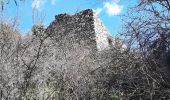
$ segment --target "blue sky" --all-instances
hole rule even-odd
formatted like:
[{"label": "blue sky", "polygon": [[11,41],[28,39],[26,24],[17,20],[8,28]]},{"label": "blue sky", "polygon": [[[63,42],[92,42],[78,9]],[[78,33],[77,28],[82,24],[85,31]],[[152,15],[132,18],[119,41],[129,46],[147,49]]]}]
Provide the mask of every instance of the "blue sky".
[{"label": "blue sky", "polygon": [[121,26],[121,15],[125,14],[128,7],[133,7],[136,1],[136,0],[92,0],[94,1],[90,0],[26,0],[26,2],[22,3],[20,3],[18,7],[12,2],[8,5],[5,5],[5,9],[3,13],[3,15],[7,18],[11,18],[15,17],[15,18],[19,19],[19,24],[20,24],[19,28],[20,28],[23,34],[27,34],[25,33],[30,30],[32,25],[35,23],[39,23],[42,22],[47,26],[54,20],[54,16],[58,14],[65,13],[73,14],[80,11],[88,8],[92,9],[98,13],[98,15],[101,19],[109,31],[114,35],[118,32]]}]

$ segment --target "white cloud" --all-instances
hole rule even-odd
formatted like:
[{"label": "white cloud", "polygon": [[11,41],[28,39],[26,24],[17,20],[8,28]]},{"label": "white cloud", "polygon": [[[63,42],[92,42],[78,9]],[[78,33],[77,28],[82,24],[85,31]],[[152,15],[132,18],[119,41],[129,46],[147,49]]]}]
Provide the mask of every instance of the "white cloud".
[{"label": "white cloud", "polygon": [[106,2],[102,3],[105,5],[101,8],[96,8],[98,9],[94,10],[97,14],[99,14],[103,11],[105,11],[109,16],[113,16],[117,15],[121,13],[123,9],[123,6],[121,5],[119,5],[119,1],[121,0],[114,0],[110,2]]},{"label": "white cloud", "polygon": [[34,0],[32,3],[32,8],[39,9],[45,4],[47,0]]},{"label": "white cloud", "polygon": [[112,16],[120,14],[123,8],[123,6],[118,4],[118,2],[119,1],[115,0],[115,2],[111,1],[113,2],[105,2],[104,5],[104,9],[105,9],[107,14],[110,16]]},{"label": "white cloud", "polygon": [[[46,3],[47,3],[47,0],[33,0],[32,4],[32,8],[39,9],[40,10],[42,6]],[[56,0],[51,0],[51,5],[55,5],[56,4]]]},{"label": "white cloud", "polygon": [[98,9],[94,10],[96,13],[96,14],[100,14],[102,12],[103,8],[96,8]]},{"label": "white cloud", "polygon": [[55,5],[56,4],[56,0],[51,0],[51,5]]}]

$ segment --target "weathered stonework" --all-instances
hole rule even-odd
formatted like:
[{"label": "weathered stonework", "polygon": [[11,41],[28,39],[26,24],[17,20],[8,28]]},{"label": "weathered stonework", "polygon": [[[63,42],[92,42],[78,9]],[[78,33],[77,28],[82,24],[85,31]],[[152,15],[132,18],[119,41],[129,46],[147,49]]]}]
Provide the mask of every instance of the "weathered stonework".
[{"label": "weathered stonework", "polygon": [[[112,43],[109,44],[109,38],[110,34],[102,22],[98,17],[96,14],[95,12],[93,17],[94,19],[94,27],[96,39],[97,47],[98,50],[101,51],[106,49],[110,49],[109,48],[111,44]],[[113,41],[110,41],[110,43],[111,42]]]},{"label": "weathered stonework", "polygon": [[110,44],[109,43],[108,39],[109,33],[105,27],[102,22],[95,13],[91,9],[87,9],[87,10],[82,11],[74,15],[62,14],[55,16],[55,19],[50,25],[47,29],[49,35],[58,42],[61,43],[65,42],[74,43],[78,43],[83,46],[89,48],[90,51],[101,51],[105,49],[108,49]]}]

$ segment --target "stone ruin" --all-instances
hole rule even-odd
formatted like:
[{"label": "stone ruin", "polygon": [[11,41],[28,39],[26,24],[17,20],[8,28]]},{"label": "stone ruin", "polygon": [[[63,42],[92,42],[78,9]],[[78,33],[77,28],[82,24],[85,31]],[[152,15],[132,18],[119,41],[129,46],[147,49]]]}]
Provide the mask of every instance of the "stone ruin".
[{"label": "stone ruin", "polygon": [[87,10],[82,11],[73,15],[65,14],[60,14],[55,16],[55,20],[48,26],[47,30],[49,35],[53,37],[54,37],[55,34],[55,40],[56,40],[61,43],[61,42],[78,43],[88,48],[89,48],[89,50],[94,52],[99,51],[105,50],[110,48],[111,45],[112,47],[113,40],[110,34],[104,25],[95,12],[94,13],[91,9],[87,9]]}]

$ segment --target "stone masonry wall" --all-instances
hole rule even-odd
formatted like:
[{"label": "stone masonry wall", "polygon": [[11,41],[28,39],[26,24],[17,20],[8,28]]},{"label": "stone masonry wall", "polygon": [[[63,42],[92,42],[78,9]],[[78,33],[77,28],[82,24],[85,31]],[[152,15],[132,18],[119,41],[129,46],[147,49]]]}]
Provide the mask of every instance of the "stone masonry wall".
[{"label": "stone masonry wall", "polygon": [[93,14],[92,10],[88,10],[90,9],[83,11],[74,15],[62,14],[55,16],[55,22],[54,20],[48,28],[47,27],[48,34],[53,38],[51,39],[55,39],[57,42],[62,43],[68,42],[73,44],[75,43],[79,43],[79,44],[84,46],[88,48],[93,51],[97,49],[96,47],[95,34],[93,20]]},{"label": "stone masonry wall", "polygon": [[108,33],[106,29],[99,18],[98,17],[91,9],[87,9],[87,10],[82,11],[74,15],[64,14],[56,15],[54,20],[47,29],[49,35],[59,43],[63,43],[67,42],[72,43],[78,43],[83,46],[87,47],[91,51],[95,51],[99,50],[100,51],[108,47],[109,47],[107,36]]},{"label": "stone masonry wall", "polygon": [[[94,17],[93,15],[94,21],[94,27],[96,38],[97,47],[98,51],[100,51],[104,50],[109,49],[110,45],[108,40],[109,36],[109,32],[108,31],[102,22],[94,12]],[[111,42],[113,42],[112,40]]]}]

